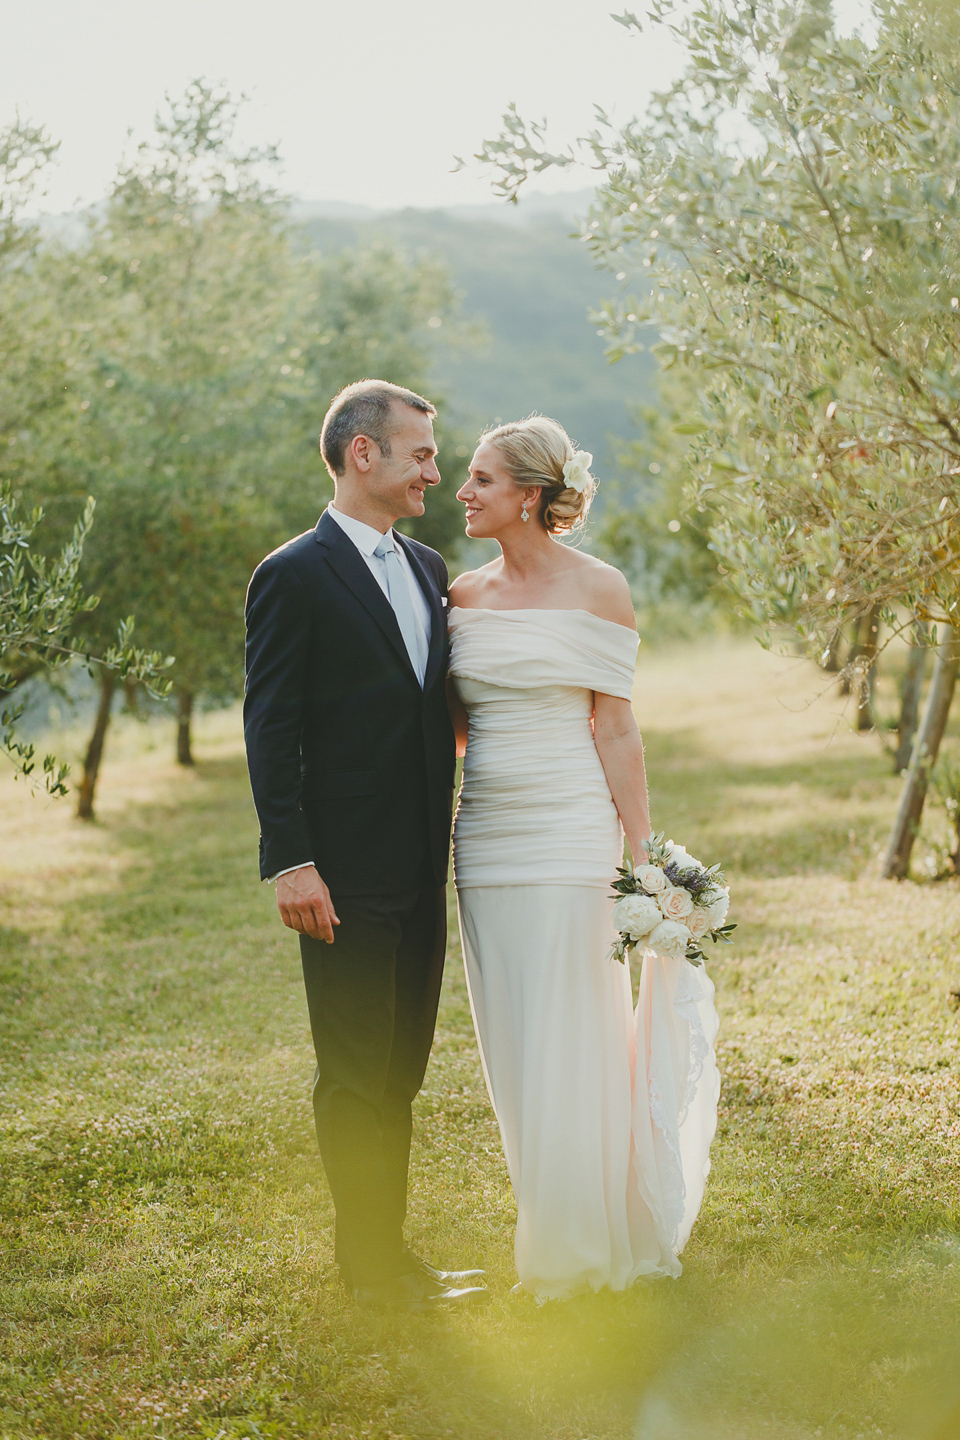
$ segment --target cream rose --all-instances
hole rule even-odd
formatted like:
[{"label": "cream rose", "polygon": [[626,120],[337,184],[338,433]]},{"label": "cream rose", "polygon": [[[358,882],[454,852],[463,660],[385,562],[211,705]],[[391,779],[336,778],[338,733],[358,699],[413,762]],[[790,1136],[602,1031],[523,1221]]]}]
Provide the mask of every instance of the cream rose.
[{"label": "cream rose", "polygon": [[690,914],[693,909],[693,901],[688,891],[681,887],[668,885],[656,898],[660,910],[665,919],[674,920],[680,920]]},{"label": "cream rose", "polygon": [[651,933],[647,941],[647,946],[659,954],[671,959],[683,959],[686,955],[687,944],[691,937],[686,925],[676,921],[664,919]]},{"label": "cream rose", "polygon": [[635,868],[634,873],[636,879],[642,886],[647,895],[657,895],[667,887],[668,882],[661,869],[653,864],[643,864]]},{"label": "cream rose", "polygon": [[630,894],[618,899],[613,908],[614,925],[619,931],[627,933],[633,940],[643,940],[662,919],[657,902],[648,896],[637,894]]},{"label": "cream rose", "polygon": [[686,917],[684,922],[695,940],[702,939],[712,928],[707,912],[703,909],[695,907],[690,914]]}]

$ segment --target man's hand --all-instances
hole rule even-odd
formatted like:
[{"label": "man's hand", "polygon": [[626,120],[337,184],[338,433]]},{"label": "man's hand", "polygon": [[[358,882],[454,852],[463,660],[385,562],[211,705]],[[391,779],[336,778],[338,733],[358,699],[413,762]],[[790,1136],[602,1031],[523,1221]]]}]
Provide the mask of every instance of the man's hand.
[{"label": "man's hand", "polygon": [[279,876],[276,886],[278,909],[285,925],[294,930],[330,944],[334,941],[333,927],[339,924],[328,888],[313,864]]}]

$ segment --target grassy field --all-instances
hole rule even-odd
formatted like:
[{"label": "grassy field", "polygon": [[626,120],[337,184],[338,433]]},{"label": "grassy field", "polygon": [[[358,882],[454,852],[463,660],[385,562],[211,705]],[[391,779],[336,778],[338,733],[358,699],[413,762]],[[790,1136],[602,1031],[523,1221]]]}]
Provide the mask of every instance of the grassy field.
[{"label": "grassy field", "polygon": [[4,779],[0,793],[0,1058],[4,1128],[0,1158],[0,1436],[340,1439],[667,1440],[960,1435],[960,1345],[960,1019],[949,1000],[960,979],[960,892],[956,881],[895,886],[876,879],[876,858],[898,789],[875,737],[853,737],[816,671],[743,642],[641,658],[636,705],[647,742],[655,820],[706,858],[724,858],[733,883],[738,943],[711,958],[721,1016],[722,1111],[705,1206],[685,1256],[682,1279],[545,1307],[511,1298],[513,1203],[477,1060],[455,936],[451,940],[438,1040],[418,1108],[409,1231],[412,1245],[432,1260],[486,1265],[492,1297],[483,1309],[442,1319],[382,1317],[350,1308],[332,1266],[332,1214],[311,1128],[312,1061],[296,949],[255,876],[256,830],[233,711],[200,722],[195,772],[171,766],[169,730],[120,724],[104,776],[96,826]]}]

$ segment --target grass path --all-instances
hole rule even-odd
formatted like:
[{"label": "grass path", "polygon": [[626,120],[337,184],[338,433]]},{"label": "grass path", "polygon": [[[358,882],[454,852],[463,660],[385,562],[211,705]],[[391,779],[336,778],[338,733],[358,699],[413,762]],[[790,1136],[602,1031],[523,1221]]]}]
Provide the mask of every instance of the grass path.
[{"label": "grass path", "polygon": [[742,644],[643,657],[636,698],[650,763],[655,818],[704,857],[725,859],[734,887],[738,945],[711,958],[722,1021],[723,1103],[712,1176],[680,1279],[541,1308],[511,1298],[514,1207],[476,1056],[456,941],[452,934],[437,1045],[418,1110],[409,1235],[425,1256],[487,1265],[493,1298],[483,1310],[439,1321],[358,1314],[342,1296],[332,1262],[332,1214],[310,1124],[311,1057],[296,949],[255,877],[256,832],[233,711],[202,721],[195,773],[168,764],[168,733],[121,725],[104,775],[99,822],[90,827],[5,780],[0,797],[0,1084],[5,1121],[0,1154],[0,1437],[168,1437],[415,1440],[589,1440],[960,1435],[942,1416],[960,1401],[960,1020],[948,1000],[960,977],[960,893],[956,884],[890,886],[875,879],[876,856],[897,792],[875,739],[851,736],[813,669]]}]

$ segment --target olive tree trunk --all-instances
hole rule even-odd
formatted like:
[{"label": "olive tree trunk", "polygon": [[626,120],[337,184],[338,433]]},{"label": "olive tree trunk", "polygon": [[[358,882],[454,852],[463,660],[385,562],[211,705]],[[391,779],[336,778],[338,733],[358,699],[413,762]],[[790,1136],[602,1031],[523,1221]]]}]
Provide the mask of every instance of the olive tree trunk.
[{"label": "olive tree trunk", "polygon": [[836,674],[841,670],[841,649],[843,641],[842,629],[838,627],[833,636],[821,662],[822,667],[826,672]]},{"label": "olive tree trunk", "polygon": [[[858,679],[864,668],[864,657],[871,657],[876,655],[879,626],[879,607],[872,607],[870,611],[863,615],[855,622],[853,635],[847,656],[842,668],[839,690],[842,695],[848,695],[858,688]],[[858,713],[858,728],[869,728],[860,726]]]},{"label": "olive tree trunk", "polygon": [[901,708],[898,729],[898,743],[894,761],[895,772],[900,775],[908,767],[919,720],[920,703],[929,647],[921,643],[926,634],[926,626],[921,620],[914,624],[914,642],[910,646],[900,692]]},{"label": "olive tree trunk", "polygon": [[859,646],[858,664],[862,674],[862,678],[858,700],[857,730],[862,733],[876,726],[875,699],[877,664],[876,660],[878,648],[880,621],[880,605],[872,607],[863,622]]},{"label": "olive tree trunk", "polygon": [[903,879],[908,874],[911,852],[918,829],[931,774],[945,729],[960,667],[960,636],[954,627],[944,626],[937,650],[933,676],[922,720],[916,733],[910,761],[905,777],[898,810],[884,859],[882,873],[884,878]]},{"label": "olive tree trunk", "polygon": [[79,790],[77,810],[77,817],[88,820],[94,818],[94,798],[111,711],[116,682],[114,672],[101,668],[99,678],[100,694],[97,712],[93,730],[84,760],[83,774]]},{"label": "olive tree trunk", "polygon": [[192,692],[181,690],[177,692],[177,734],[176,757],[178,763],[182,765],[190,765],[194,764],[191,748],[191,722],[194,699]]}]

